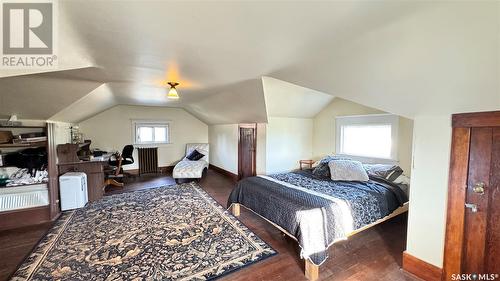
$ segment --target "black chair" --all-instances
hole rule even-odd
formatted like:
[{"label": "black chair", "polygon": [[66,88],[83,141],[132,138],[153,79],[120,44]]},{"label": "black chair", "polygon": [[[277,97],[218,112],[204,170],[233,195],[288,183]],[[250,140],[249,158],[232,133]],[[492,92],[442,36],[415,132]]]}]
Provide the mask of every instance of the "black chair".
[{"label": "black chair", "polygon": [[[123,179],[124,175],[123,170],[123,165],[129,165],[134,163],[133,153],[134,149],[133,145],[126,145],[123,149],[121,154],[116,154],[112,155],[108,161],[109,167],[112,169],[105,169],[106,179],[106,185],[112,185],[120,187],[123,187]],[[126,174],[127,176],[131,176],[130,174]]]},{"label": "black chair", "polygon": [[121,155],[121,163],[120,163],[119,159],[120,158],[115,155],[114,155],[108,160],[108,164],[111,166],[115,167],[120,168],[120,173],[122,173],[123,172],[122,167],[125,165],[129,165],[134,163],[133,153],[134,149],[133,145],[126,145],[123,149]]}]

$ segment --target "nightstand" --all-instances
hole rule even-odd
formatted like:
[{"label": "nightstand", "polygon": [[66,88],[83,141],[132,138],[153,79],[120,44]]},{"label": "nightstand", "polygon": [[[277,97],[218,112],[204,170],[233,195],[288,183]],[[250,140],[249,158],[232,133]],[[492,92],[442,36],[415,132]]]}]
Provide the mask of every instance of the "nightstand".
[{"label": "nightstand", "polygon": [[304,166],[307,168],[312,168],[312,166],[314,162],[313,160],[299,160],[300,171],[301,170],[303,170]]}]

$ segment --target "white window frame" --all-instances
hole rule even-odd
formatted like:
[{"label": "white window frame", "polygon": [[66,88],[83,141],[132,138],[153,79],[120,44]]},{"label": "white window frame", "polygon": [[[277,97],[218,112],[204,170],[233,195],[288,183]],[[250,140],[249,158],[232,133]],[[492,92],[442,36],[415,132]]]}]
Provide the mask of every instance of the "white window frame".
[{"label": "white window frame", "polygon": [[[172,143],[171,138],[172,121],[162,120],[132,120],[132,142],[136,145],[151,145],[170,144]],[[138,134],[137,136],[138,128],[141,127],[166,127],[167,129],[167,140],[165,141],[157,142],[153,141],[147,142],[142,142],[138,140]],[[154,129],[153,131],[153,139],[154,137]]]},{"label": "white window frame", "polygon": [[[398,140],[399,132],[399,116],[390,114],[372,114],[370,115],[337,116],[335,119],[335,130],[336,134],[335,143],[336,154],[345,155],[365,163],[398,163],[398,148],[399,138]],[[351,125],[391,125],[391,152],[389,158],[381,158],[359,155],[351,155],[343,153],[342,148],[342,126],[348,126]]]}]

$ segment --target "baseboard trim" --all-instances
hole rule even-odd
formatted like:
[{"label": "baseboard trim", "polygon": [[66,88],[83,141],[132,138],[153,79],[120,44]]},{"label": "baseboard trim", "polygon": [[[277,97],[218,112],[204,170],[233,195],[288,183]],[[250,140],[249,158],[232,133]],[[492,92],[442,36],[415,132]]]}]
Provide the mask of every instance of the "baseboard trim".
[{"label": "baseboard trim", "polygon": [[[160,167],[159,168],[161,173],[171,173],[173,171],[174,167],[175,166],[162,166]],[[134,175],[139,175],[139,169],[131,169],[129,170],[124,170],[125,173],[128,173]]]},{"label": "baseboard trim", "polygon": [[410,254],[405,251],[403,254],[403,270],[404,270],[424,280],[429,281],[437,281],[441,280],[442,276],[442,269],[434,265],[428,263],[422,260],[417,258]]},{"label": "baseboard trim", "polygon": [[222,168],[218,167],[214,165],[210,164],[209,167],[211,169],[225,176],[231,178],[234,182],[238,181],[239,178],[238,175],[235,174]]}]

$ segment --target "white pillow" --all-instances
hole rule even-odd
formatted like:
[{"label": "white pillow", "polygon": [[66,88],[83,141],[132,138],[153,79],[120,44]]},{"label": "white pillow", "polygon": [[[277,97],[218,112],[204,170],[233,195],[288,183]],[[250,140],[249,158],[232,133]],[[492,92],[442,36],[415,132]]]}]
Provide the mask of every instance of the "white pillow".
[{"label": "white pillow", "polygon": [[349,160],[334,160],[327,163],[330,169],[331,179],[335,181],[360,181],[365,182],[369,180],[368,175],[361,162],[357,161]]}]

